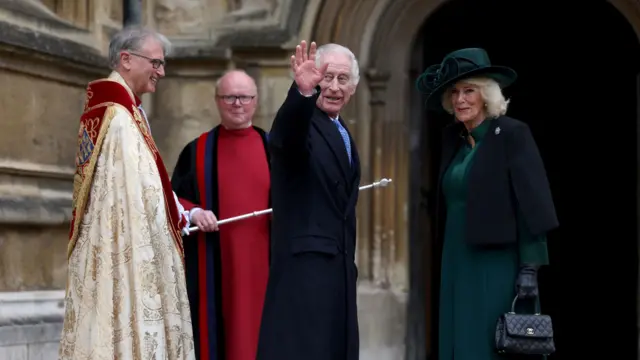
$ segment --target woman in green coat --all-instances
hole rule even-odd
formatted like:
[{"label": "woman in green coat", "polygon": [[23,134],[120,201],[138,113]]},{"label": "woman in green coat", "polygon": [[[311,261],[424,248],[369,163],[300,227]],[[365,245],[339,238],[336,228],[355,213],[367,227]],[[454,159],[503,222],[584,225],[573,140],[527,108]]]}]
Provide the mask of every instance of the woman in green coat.
[{"label": "woman in green coat", "polygon": [[540,266],[548,264],[546,233],[559,226],[545,170],[538,149],[527,124],[506,116],[508,104],[500,90],[516,81],[516,72],[509,68],[491,65],[487,54],[482,48],[460,49],[447,55],[441,64],[430,66],[417,80],[418,89],[428,94],[427,104],[431,107],[444,109],[456,118],[444,131],[438,195],[438,238],[442,244],[437,344],[439,360],[498,360],[510,357],[496,353],[495,346],[496,321],[500,315],[510,310],[513,298],[538,300],[537,271]]}]

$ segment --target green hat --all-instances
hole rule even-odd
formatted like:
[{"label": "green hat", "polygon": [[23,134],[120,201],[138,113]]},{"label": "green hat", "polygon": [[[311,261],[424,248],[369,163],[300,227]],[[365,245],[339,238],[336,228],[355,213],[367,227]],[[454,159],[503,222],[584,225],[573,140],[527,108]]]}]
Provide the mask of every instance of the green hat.
[{"label": "green hat", "polygon": [[492,66],[487,53],[484,49],[478,48],[466,48],[451,52],[446,56],[441,63],[430,66],[416,79],[416,88],[422,92],[428,94],[427,102],[427,106],[431,108],[441,108],[441,103],[442,93],[451,85],[462,79],[479,76],[493,79],[503,88],[509,86],[516,80],[517,76],[516,72],[510,68],[502,66]]}]

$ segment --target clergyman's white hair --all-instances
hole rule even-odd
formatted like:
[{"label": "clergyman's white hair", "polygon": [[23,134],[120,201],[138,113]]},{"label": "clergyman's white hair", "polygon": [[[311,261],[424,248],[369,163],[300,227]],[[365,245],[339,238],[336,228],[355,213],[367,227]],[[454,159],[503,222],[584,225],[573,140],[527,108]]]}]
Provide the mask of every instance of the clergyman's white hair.
[{"label": "clergyman's white hair", "polygon": [[[477,77],[461,80],[460,82],[467,83],[478,87],[482,98],[486,105],[485,111],[488,117],[497,117],[506,114],[510,100],[506,100],[498,83],[494,79],[483,77]],[[446,90],[441,99],[443,108],[450,114],[454,114],[453,105],[451,99],[451,89]]]},{"label": "clergyman's white hair", "polygon": [[120,59],[120,52],[125,50],[134,51],[139,51],[148,37],[153,37],[162,45],[164,56],[168,55],[171,49],[171,43],[165,36],[153,30],[139,26],[128,26],[117,32],[112,38],[109,45],[109,52],[108,56],[110,69],[114,70],[119,65]]},{"label": "clergyman's white hair", "polygon": [[357,59],[353,52],[346,47],[338,44],[332,43],[328,43],[318,47],[316,53],[316,66],[319,67],[322,65],[322,59],[324,55],[331,53],[341,53],[346,55],[350,58],[351,62],[351,80],[354,86],[358,85],[360,78],[359,67]]}]

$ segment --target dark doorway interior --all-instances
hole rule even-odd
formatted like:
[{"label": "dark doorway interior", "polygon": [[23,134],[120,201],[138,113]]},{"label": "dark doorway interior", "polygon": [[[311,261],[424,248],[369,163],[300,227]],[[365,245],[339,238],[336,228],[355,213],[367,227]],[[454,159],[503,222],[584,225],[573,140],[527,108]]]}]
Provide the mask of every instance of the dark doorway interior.
[{"label": "dark doorway interior", "polygon": [[[640,66],[640,51],[637,38],[628,22],[612,5],[605,1],[559,2],[546,0],[525,2],[501,0],[455,0],[448,2],[427,20],[416,41],[416,52],[423,52],[413,62],[412,80],[416,69],[440,62],[446,53],[462,47],[482,47],[487,50],[493,63],[511,66],[520,74],[517,83],[504,92],[512,101],[507,115],[529,123],[545,162],[561,226],[548,236],[552,266],[541,269],[540,282],[543,311],[553,316],[557,351],[550,359],[563,360],[586,357],[636,359],[638,351],[637,303],[638,278],[637,187],[637,119],[638,97],[636,79]],[[434,213],[424,206],[433,195],[439,161],[441,128],[452,119],[437,113],[425,112],[421,100],[413,98],[412,103],[412,119],[424,119],[420,152],[421,158],[414,157],[414,190],[423,189],[413,206],[412,243],[425,242],[431,229],[428,219]],[[425,292],[426,316],[436,329],[438,292],[431,280],[437,278],[439,264],[427,245],[423,253],[427,256],[422,269],[428,279]],[[437,360],[435,344],[427,340],[427,358]]]}]

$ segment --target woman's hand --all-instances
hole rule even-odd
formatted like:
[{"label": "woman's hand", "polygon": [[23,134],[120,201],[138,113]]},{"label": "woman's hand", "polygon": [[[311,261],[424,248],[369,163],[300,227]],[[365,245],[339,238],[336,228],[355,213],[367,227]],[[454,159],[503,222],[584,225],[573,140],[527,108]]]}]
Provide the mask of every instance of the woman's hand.
[{"label": "woman's hand", "polygon": [[523,265],[520,269],[516,282],[516,292],[518,299],[529,299],[538,297],[539,293],[538,287],[537,274],[538,267],[534,265]]}]

